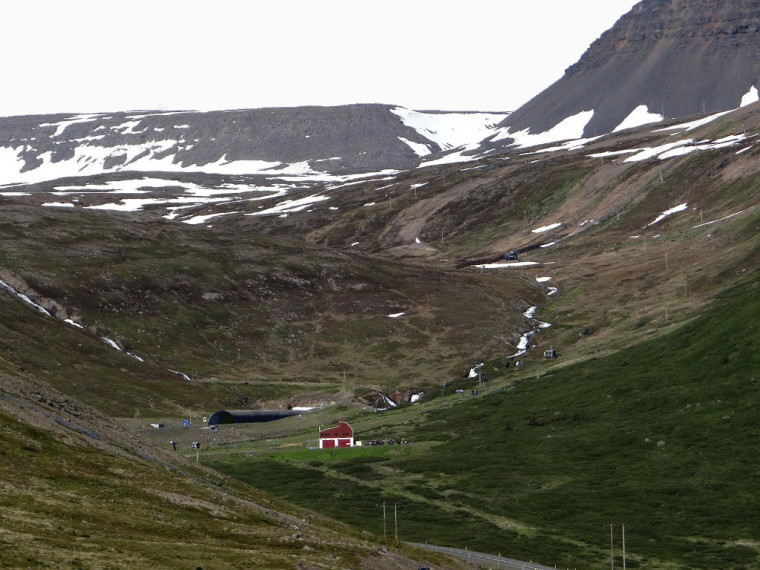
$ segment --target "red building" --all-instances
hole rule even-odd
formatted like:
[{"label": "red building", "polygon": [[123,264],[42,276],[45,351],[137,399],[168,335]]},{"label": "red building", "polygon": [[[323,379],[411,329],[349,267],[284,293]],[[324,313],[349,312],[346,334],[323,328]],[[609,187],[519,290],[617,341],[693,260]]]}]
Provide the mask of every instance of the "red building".
[{"label": "red building", "polygon": [[319,436],[319,445],[320,449],[326,448],[345,447],[354,447],[354,438],[353,431],[350,425],[341,421],[337,426],[321,430]]}]

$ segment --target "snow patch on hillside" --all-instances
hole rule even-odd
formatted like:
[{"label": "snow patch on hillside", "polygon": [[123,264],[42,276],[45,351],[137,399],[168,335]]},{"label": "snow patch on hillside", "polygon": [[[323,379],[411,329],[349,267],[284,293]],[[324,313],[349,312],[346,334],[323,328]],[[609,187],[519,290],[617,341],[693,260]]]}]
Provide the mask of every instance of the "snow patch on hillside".
[{"label": "snow patch on hillside", "polygon": [[658,133],[661,132],[665,132],[673,130],[679,130],[687,132],[709,123],[721,117],[734,111],[735,110],[731,110],[718,113],[692,121],[658,129],[652,132]]},{"label": "snow patch on hillside", "polygon": [[436,113],[415,111],[401,107],[396,107],[390,111],[400,117],[404,125],[412,128],[425,138],[438,144],[443,151],[464,146],[476,145],[493,134],[497,125],[507,117],[510,113]]},{"label": "snow patch on hillside", "polygon": [[612,151],[606,151],[598,153],[593,153],[588,155],[589,157],[594,158],[598,158],[602,159],[607,158],[613,158],[621,155],[638,153],[640,149],[624,149],[626,150]]},{"label": "snow patch on hillside", "polygon": [[482,264],[473,266],[480,269],[492,269],[511,268],[528,267],[532,266],[541,265],[537,262],[510,262],[506,263],[498,263]]},{"label": "snow patch on hillside", "polygon": [[[730,147],[738,144],[750,138],[745,133],[736,135],[730,135],[714,141],[704,140],[697,142],[693,139],[685,139],[653,147],[646,147],[589,154],[590,158],[613,158],[617,156],[631,154],[624,162],[639,162],[655,158],[663,160],[687,155],[694,152],[714,150]],[[663,131],[677,129],[690,130],[712,120],[718,116],[714,116],[702,120],[666,128],[659,131]]]},{"label": "snow patch on hillside", "polygon": [[760,101],[760,94],[757,88],[753,85],[745,95],[741,99],[740,107],[744,107],[754,103]]},{"label": "snow patch on hillside", "polygon": [[[0,287],[7,289],[9,292],[47,317],[57,318],[45,308],[34,301],[28,296],[22,293],[11,285],[0,279]],[[126,355],[142,363],[146,362],[143,358],[131,352],[124,350],[117,342],[110,338],[105,336],[100,336],[101,340],[107,345],[113,349]],[[61,317],[61,322],[84,331],[86,327],[70,318]],[[169,371],[179,375],[185,379],[190,380],[189,376],[179,372],[170,369]]]},{"label": "snow patch on hillside", "polygon": [[82,114],[73,116],[67,119],[52,123],[41,123],[39,127],[57,127],[56,132],[51,136],[58,137],[63,133],[67,127],[73,124],[80,123],[91,122],[98,118],[104,116],[101,114]]},{"label": "snow patch on hillside", "polygon": [[747,210],[741,210],[741,211],[725,216],[719,219],[703,223],[693,226],[693,228],[700,228],[706,226],[712,225],[730,219],[739,215],[745,212]]},{"label": "snow patch on hillside", "polygon": [[31,298],[15,289],[14,287],[2,280],[0,280],[0,286],[6,289],[10,292],[15,296],[41,313],[49,317],[53,317],[45,308],[38,304],[34,302]]},{"label": "snow patch on hillside", "polygon": [[646,227],[649,227],[653,225],[658,223],[667,217],[671,216],[673,214],[680,212],[685,211],[688,207],[686,203],[684,203],[665,211],[659,215],[656,219],[647,225]]},{"label": "snow patch on hillside", "polygon": [[253,216],[258,216],[275,214],[292,213],[299,212],[307,208],[312,205],[329,199],[329,197],[321,195],[314,195],[299,199],[283,201],[271,208],[266,209],[259,212],[252,213],[246,215]]},{"label": "snow patch on hillside", "polygon": [[54,159],[52,151],[45,152],[36,157],[42,164],[28,169],[22,154],[28,149],[24,146],[0,147],[0,186],[35,183],[69,177],[89,176],[115,172],[149,172],[192,173],[201,172],[210,174],[235,175],[258,174],[295,182],[306,181],[343,182],[382,175],[397,175],[397,170],[384,170],[379,172],[349,175],[333,175],[313,170],[308,161],[287,163],[258,160],[229,160],[226,155],[211,163],[203,164],[183,164],[177,154],[189,147],[181,140],[163,140],[143,143],[112,146],[102,146],[90,144],[82,144],[75,147],[73,156],[65,160]]},{"label": "snow patch on hillside", "polygon": [[708,141],[701,144],[697,144],[678,148],[668,152],[661,154],[658,158],[662,160],[678,156],[682,156],[703,150],[714,150],[733,146],[747,138],[743,135],[732,135],[712,142]]},{"label": "snow patch on hillside", "polygon": [[591,143],[603,137],[601,136],[587,138],[573,139],[565,142],[557,146],[540,149],[528,154],[538,154],[565,151],[572,151],[580,149]]},{"label": "snow patch on hillside", "polygon": [[639,162],[654,158],[664,153],[683,146],[693,143],[693,139],[686,139],[654,147],[646,147],[638,150],[636,154],[626,159],[625,162]]},{"label": "snow patch on hillside", "polygon": [[85,207],[85,209],[114,211],[127,212],[137,212],[150,205],[175,204],[187,204],[192,205],[211,204],[229,201],[230,198],[207,199],[191,197],[179,197],[173,198],[122,199],[117,202],[107,203]]},{"label": "snow patch on hillside", "polygon": [[416,143],[399,136],[398,138],[403,142],[409,146],[419,157],[423,157],[433,153],[427,145],[420,143]]},{"label": "snow patch on hillside", "polygon": [[182,222],[191,225],[198,225],[203,224],[214,218],[240,213],[236,211],[232,212],[225,212],[203,215],[195,216],[191,218],[182,220]]},{"label": "snow patch on hillside", "polygon": [[544,233],[558,228],[563,224],[561,223],[554,223],[549,225],[537,228],[532,230],[532,233]]},{"label": "snow patch on hillside", "polygon": [[109,180],[102,184],[66,185],[55,185],[56,195],[63,195],[88,192],[123,193],[145,193],[149,190],[142,190],[145,188],[155,189],[170,186],[177,186],[185,189],[189,189],[196,186],[188,183],[166,179],[140,176],[133,179],[119,180]]},{"label": "snow patch on hillside", "polygon": [[[646,147],[637,149],[622,151],[618,151],[618,153],[636,153],[626,159],[625,162],[639,162],[655,158],[662,160],[687,155],[691,153],[701,151],[715,150],[733,146],[747,139],[747,136],[743,134],[737,135],[730,135],[714,141],[706,140],[695,142],[694,139],[685,139],[662,145],[655,147]],[[608,153],[592,154],[589,157],[599,157],[610,156],[609,152]]]},{"label": "snow patch on hillside", "polygon": [[544,132],[536,134],[530,133],[530,129],[526,129],[515,133],[511,133],[509,128],[503,129],[491,140],[494,142],[510,139],[514,139],[514,145],[524,148],[563,141],[581,139],[586,126],[594,115],[594,110],[589,111],[583,111],[575,115],[568,117],[550,129]]},{"label": "snow patch on hillside", "polygon": [[465,149],[447,154],[437,159],[424,162],[419,165],[419,168],[423,168],[440,165],[458,163],[473,161],[479,159],[479,156],[469,155],[465,155],[464,152],[475,149],[472,147],[466,147]]},{"label": "snow patch on hillside", "polygon": [[633,110],[612,132],[618,132],[626,129],[633,128],[647,124],[660,122],[664,120],[664,118],[661,114],[651,113],[646,105],[640,105]]},{"label": "snow patch on hillside", "polygon": [[107,337],[102,337],[102,340],[108,345],[118,351],[123,351],[123,349],[113,340]]}]

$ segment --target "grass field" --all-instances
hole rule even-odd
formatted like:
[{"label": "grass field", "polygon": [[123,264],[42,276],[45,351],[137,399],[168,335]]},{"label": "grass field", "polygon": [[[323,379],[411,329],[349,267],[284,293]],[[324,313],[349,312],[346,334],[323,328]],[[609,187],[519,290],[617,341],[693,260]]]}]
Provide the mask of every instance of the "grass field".
[{"label": "grass field", "polygon": [[[756,454],[760,337],[760,287],[749,276],[741,286],[720,297],[709,312],[661,336],[619,353],[547,372],[539,380],[526,378],[504,390],[427,412],[400,410],[384,414],[385,427],[374,416],[361,435],[367,439],[402,430],[412,444],[327,452],[306,450],[208,457],[206,463],[265,490],[377,533],[382,532],[382,503],[399,505],[399,532],[404,539],[502,553],[516,558],[529,557],[564,567],[596,567],[609,557],[609,522],[616,525],[619,564],[621,523],[626,525],[627,566],[654,568],[754,568],[760,560],[760,507],[755,499],[760,475]],[[362,431],[362,419],[356,419],[355,428]]]}]

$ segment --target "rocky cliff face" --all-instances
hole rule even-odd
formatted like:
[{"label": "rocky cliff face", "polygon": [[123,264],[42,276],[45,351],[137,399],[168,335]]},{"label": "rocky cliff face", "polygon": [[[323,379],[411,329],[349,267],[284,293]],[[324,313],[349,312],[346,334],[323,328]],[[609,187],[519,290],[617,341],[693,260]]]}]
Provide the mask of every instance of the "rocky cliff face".
[{"label": "rocky cliff face", "polygon": [[760,83],[760,0],[643,0],[592,44],[580,60],[568,69],[563,77],[504,121],[512,133],[528,128],[534,133],[546,131],[567,118],[584,111],[595,110],[585,129],[585,137],[610,132],[623,122],[637,107],[645,105],[649,113],[667,118],[681,118],[703,113],[722,111],[739,107],[744,96]]}]

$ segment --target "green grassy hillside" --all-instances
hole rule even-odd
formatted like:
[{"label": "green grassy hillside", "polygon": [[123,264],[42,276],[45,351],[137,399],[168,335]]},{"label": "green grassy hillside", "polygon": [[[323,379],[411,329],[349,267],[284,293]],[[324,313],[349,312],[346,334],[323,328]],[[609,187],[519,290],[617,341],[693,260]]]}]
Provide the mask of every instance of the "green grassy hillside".
[{"label": "green grassy hillside", "polygon": [[148,444],[116,426],[110,419],[39,382],[16,381],[0,374],[0,476],[2,515],[0,522],[0,568],[181,568],[387,568],[427,566],[457,568],[456,562],[389,542],[274,498],[207,469],[173,451]]},{"label": "green grassy hillside", "polygon": [[[485,395],[429,412],[402,410],[386,413],[381,425],[366,425],[358,418],[354,425],[363,440],[403,433],[412,445],[354,450],[350,453],[316,451],[207,459],[213,466],[260,487],[377,532],[381,523],[377,505],[382,500],[401,503],[404,539],[462,546],[570,567],[600,567],[609,556],[609,523],[616,524],[618,564],[622,564],[619,525],[626,524],[627,567],[666,568],[755,568],[760,562],[760,512],[754,499],[760,474],[756,452],[760,372],[760,290],[755,272],[745,277],[741,285],[718,298],[708,312],[655,338],[614,354],[547,371],[540,378],[528,377]],[[304,482],[312,480],[337,491],[335,501],[323,501],[309,493]]]}]

